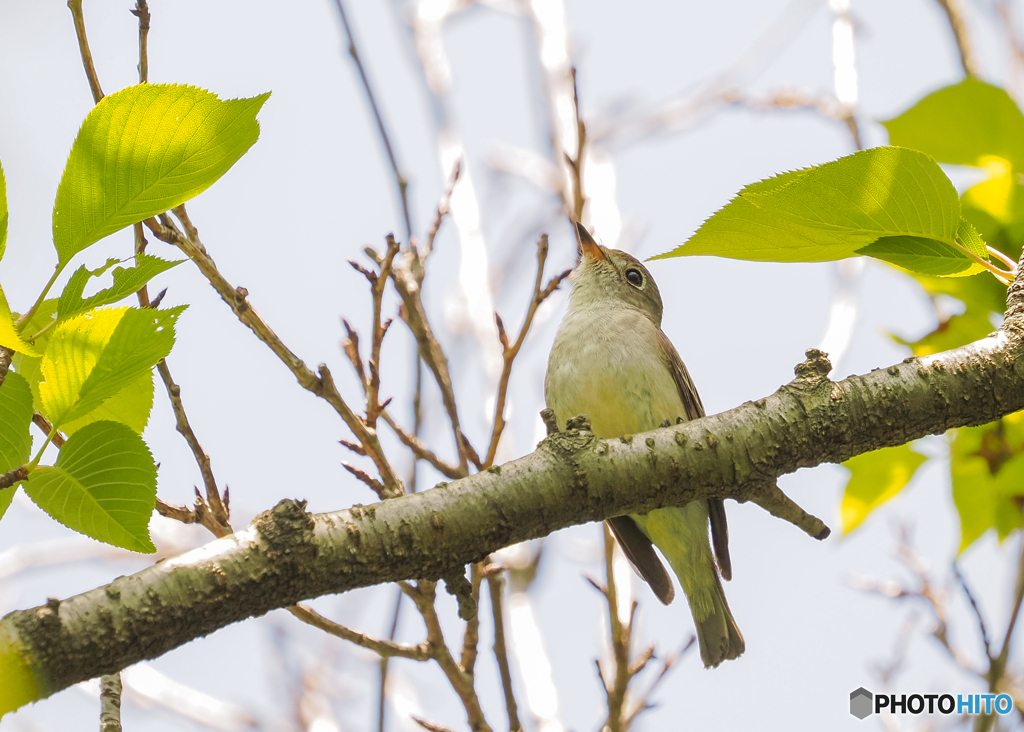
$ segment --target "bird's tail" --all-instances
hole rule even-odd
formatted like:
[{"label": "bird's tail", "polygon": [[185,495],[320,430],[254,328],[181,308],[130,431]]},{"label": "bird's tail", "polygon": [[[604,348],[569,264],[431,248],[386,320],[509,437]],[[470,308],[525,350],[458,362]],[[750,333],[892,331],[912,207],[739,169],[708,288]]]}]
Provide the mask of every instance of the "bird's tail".
[{"label": "bird's tail", "polygon": [[745,643],[728,605],[716,566],[708,536],[708,517],[706,501],[694,501],[682,508],[657,509],[642,518],[641,526],[670,562],[686,595],[693,618],[703,663],[708,668],[718,666],[722,661],[736,658],[744,652]]}]

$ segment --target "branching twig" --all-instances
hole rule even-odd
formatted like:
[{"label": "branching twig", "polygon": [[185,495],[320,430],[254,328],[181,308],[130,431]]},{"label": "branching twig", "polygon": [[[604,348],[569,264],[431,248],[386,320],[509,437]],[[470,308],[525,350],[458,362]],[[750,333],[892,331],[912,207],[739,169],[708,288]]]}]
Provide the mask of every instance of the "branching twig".
[{"label": "branching twig", "polygon": [[202,244],[183,207],[173,210],[187,233],[182,233],[167,214],[162,214],[158,220],[150,218],[144,222],[157,238],[180,248],[196,265],[244,325],[250,328],[257,337],[266,344],[291,371],[302,387],[326,400],[338,413],[353,432],[374,463],[382,477],[388,496],[401,495],[404,491],[400,480],[387,460],[374,430],[368,428],[361,418],[353,412],[341,396],[326,365],[320,364],[319,374],[314,374],[299,357],[292,352],[269,326],[255,311],[248,302],[248,292],[244,287],[233,288],[220,272]]},{"label": "branching twig", "polygon": [[514,343],[510,344],[500,317],[496,312],[495,317],[503,353],[503,366],[498,385],[492,431],[487,454],[483,461],[482,468],[490,467],[494,462],[502,434],[506,423],[504,415],[510,376],[514,361],[520,350],[530,329],[537,309],[558,287],[570,273],[569,269],[552,278],[547,285],[543,285],[544,268],[548,252],[548,237],[544,233],[537,242],[537,272],[531,300],[522,326]]},{"label": "branching twig", "polygon": [[630,727],[637,717],[654,706],[650,701],[650,699],[660,684],[676,666],[678,662],[696,643],[696,636],[692,635],[681,650],[665,659],[657,675],[652,681],[633,708],[626,716],[625,720],[627,727]]},{"label": "branching twig", "polygon": [[371,429],[375,429],[382,407],[379,401],[380,379],[379,368],[381,345],[392,320],[382,321],[381,311],[384,291],[391,274],[394,259],[400,248],[392,235],[387,235],[387,249],[383,257],[378,257],[372,250],[368,252],[379,264],[380,272],[376,274],[364,271],[371,285],[372,308],[373,316],[370,353],[368,361],[369,379],[365,388],[367,397],[366,424]]},{"label": "branching twig", "polygon": [[469,724],[473,732],[490,732],[491,728],[486,721],[473,685],[473,677],[462,669],[452,656],[447,646],[442,632],[434,603],[436,586],[435,582],[422,580],[413,586],[403,582],[402,587],[415,603],[423,618],[427,628],[427,645],[431,655],[437,662],[460,698],[466,711]]}]

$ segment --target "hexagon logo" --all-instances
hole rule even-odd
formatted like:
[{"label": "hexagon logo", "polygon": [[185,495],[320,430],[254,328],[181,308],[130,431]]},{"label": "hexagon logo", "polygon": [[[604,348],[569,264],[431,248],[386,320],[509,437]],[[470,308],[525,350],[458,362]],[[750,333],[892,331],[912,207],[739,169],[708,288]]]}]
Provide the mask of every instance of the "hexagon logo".
[{"label": "hexagon logo", "polygon": [[865,688],[861,687],[850,693],[850,713],[861,721],[873,713],[873,694]]}]

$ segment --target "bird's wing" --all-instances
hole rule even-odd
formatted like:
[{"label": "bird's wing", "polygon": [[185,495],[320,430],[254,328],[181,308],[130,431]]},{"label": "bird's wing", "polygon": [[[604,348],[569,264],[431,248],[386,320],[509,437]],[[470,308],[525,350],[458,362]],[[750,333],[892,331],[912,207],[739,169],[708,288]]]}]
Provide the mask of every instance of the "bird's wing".
[{"label": "bird's wing", "polygon": [[[667,364],[673,377],[686,412],[687,420],[694,420],[706,415],[698,393],[686,368],[676,349],[662,330],[658,328],[658,338]],[[728,543],[728,527],[723,499],[707,499],[713,547],[721,576],[726,580],[730,580],[732,575]]]},{"label": "bird's wing", "polygon": [[668,605],[674,598],[674,588],[671,580],[659,557],[654,550],[652,542],[629,516],[619,516],[606,520],[620,546],[637,573],[649,586],[662,603]]}]

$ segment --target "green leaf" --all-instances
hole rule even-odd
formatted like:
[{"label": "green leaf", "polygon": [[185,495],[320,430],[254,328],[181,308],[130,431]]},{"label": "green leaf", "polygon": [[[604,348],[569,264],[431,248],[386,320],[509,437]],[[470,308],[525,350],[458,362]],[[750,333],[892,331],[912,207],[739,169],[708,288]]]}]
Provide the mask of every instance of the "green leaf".
[{"label": "green leaf", "polygon": [[130,225],[179,205],[212,186],[256,141],[260,132],[255,117],[270,93],[247,99],[222,101],[212,93],[191,86],[139,84],[107,96],[90,111],[74,143],[58,190],[53,215],[53,234],[60,264],[66,264],[74,255],[100,239]]},{"label": "green leaf", "polygon": [[143,553],[156,552],[147,529],[156,501],[156,467],[148,448],[140,436],[124,424],[103,421],[87,425],[70,437],[61,450],[53,467],[39,467],[31,473],[25,489],[30,498],[53,518],[73,530],[112,545]]},{"label": "green leaf", "polygon": [[928,459],[910,448],[910,444],[885,448],[859,455],[843,463],[851,472],[841,504],[841,517],[844,535],[858,527],[874,509],[897,495],[909,482],[918,468]]},{"label": "green leaf", "polygon": [[0,344],[25,355],[37,357],[41,355],[34,346],[23,340],[15,324],[14,316],[2,288],[0,288]]},{"label": "green leaf", "polygon": [[57,428],[81,418],[134,382],[169,353],[174,341],[174,325],[184,306],[167,310],[124,308],[96,310],[71,318],[57,325],[40,365],[42,377],[39,388],[42,411]]},{"label": "green leaf", "polygon": [[918,149],[942,163],[984,167],[991,157],[1002,158],[1018,169],[1024,168],[1024,116],[1012,99],[1004,90],[973,78],[969,77],[960,83],[940,89],[928,95],[898,117],[882,122],[888,131],[891,144]]},{"label": "green leaf", "polygon": [[1017,412],[991,424],[957,429],[953,434],[951,446],[951,469],[953,498],[961,521],[961,540],[959,551],[963,551],[990,529],[996,529],[1000,540],[1022,524],[1021,497],[1024,492],[1024,413]]},{"label": "green leaf", "polygon": [[902,236],[883,237],[868,245],[857,250],[858,254],[886,261],[904,269],[933,276],[945,276],[975,274],[984,269],[963,253],[938,240],[920,237]]},{"label": "green leaf", "polygon": [[152,409],[154,396],[154,384],[152,370],[146,370],[136,380],[81,418],[63,424],[61,430],[69,435],[74,433],[86,425],[94,422],[106,420],[120,422],[128,426],[141,435],[147,424]]},{"label": "green leaf", "polygon": [[145,253],[136,255],[137,263],[135,267],[116,267],[113,272],[113,285],[87,298],[82,297],[85,286],[90,278],[102,276],[110,267],[121,262],[116,259],[109,259],[105,265],[95,270],[89,271],[84,265],[74,272],[60,296],[58,307],[58,317],[63,319],[94,308],[117,302],[137,292],[155,276],[187,260],[168,261]]},{"label": "green leaf", "polygon": [[[893,147],[868,149],[823,165],[787,173],[747,186],[726,206],[706,221],[685,244],[656,258],[692,255],[713,255],[757,261],[801,262],[829,261],[856,255],[878,240],[899,237],[900,241],[884,241],[878,245],[886,252],[923,244],[907,238],[930,240],[931,249],[946,249],[949,258],[963,261],[959,271],[969,270],[973,263],[955,248],[961,217],[957,192],[935,161],[916,151]],[[916,263],[912,256],[907,263]]]},{"label": "green leaf", "polygon": [[8,214],[8,206],[6,194],[6,181],[2,166],[0,164],[0,258],[2,258],[5,251],[8,228],[9,215]]},{"label": "green leaf", "polygon": [[[29,463],[32,440],[29,427],[33,416],[32,397],[28,383],[21,375],[9,371],[0,387],[0,474]],[[4,515],[13,498],[16,487],[0,490],[0,518]]]},{"label": "green leaf", "polygon": [[960,315],[955,315],[938,325],[934,331],[913,342],[905,340],[895,335],[890,335],[897,343],[910,347],[915,356],[927,356],[962,346],[984,338],[995,330],[987,312],[971,309]]}]

